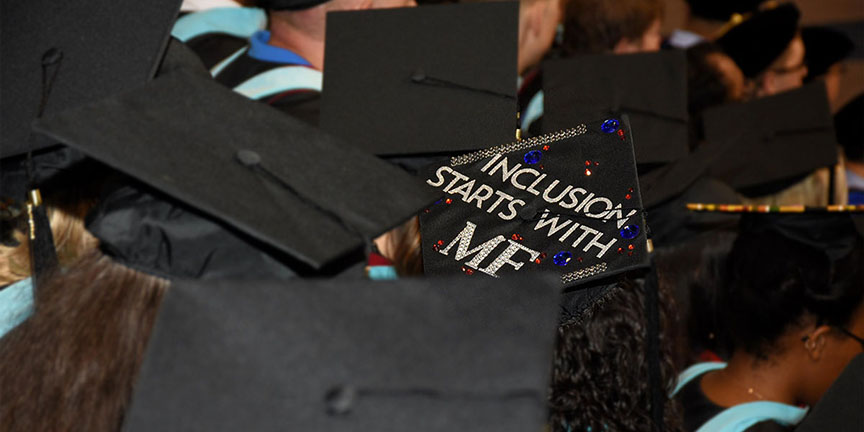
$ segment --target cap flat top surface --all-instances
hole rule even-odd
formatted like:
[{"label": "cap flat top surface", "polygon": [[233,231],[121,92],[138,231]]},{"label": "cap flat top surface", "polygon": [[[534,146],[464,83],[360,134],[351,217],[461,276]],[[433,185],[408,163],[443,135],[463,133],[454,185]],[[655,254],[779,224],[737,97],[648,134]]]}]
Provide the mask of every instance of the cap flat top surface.
[{"label": "cap flat top surface", "polygon": [[670,50],[657,53],[622,55],[588,55],[548,61],[543,64],[544,94],[544,113],[543,128],[547,133],[565,128],[584,118],[598,118],[598,114],[610,111],[620,111],[629,114],[635,135],[636,157],[638,163],[668,162],[686,155],[688,151],[687,112],[687,83],[685,53],[679,50]]},{"label": "cap flat top surface", "polygon": [[[209,77],[177,72],[161,76],[145,87],[37,122],[36,129],[152,186],[187,204],[317,268],[361,245],[364,238],[372,238],[409,218],[435,197],[422,184],[397,168],[347,145],[270,107],[245,98],[214,82]],[[255,166],[246,166],[237,158],[242,152],[261,161]]]},{"label": "cap flat top surface", "polygon": [[[170,288],[159,313],[125,425],[125,431],[165,430],[260,431],[306,430],[311,431],[365,431],[540,430],[545,420],[545,400],[558,308],[557,286],[548,279],[515,279],[506,281],[489,279],[459,282],[443,279],[340,283],[333,281],[298,280],[289,284],[245,283],[239,286],[225,283],[179,283]],[[327,393],[336,388],[353,388],[357,393],[343,415],[328,415]]]},{"label": "cap flat top surface", "polygon": [[[361,148],[377,154],[424,154],[472,150],[493,145],[513,137],[516,125],[516,108],[518,1],[481,3],[328,13],[321,121],[322,129],[347,139]],[[422,75],[424,79],[420,83],[411,80]]]},{"label": "cap flat top surface", "polygon": [[[45,0],[32,0],[23,2],[5,1],[0,6],[2,18],[0,56],[3,60],[0,66],[0,87],[3,97],[0,119],[0,156],[12,156],[29,150],[28,137],[31,122],[36,117],[42,94],[42,56],[52,48],[62,53],[62,60],[49,69],[49,76],[59,67],[44,111],[48,114],[83,105],[144,83],[153,76],[166,45],[171,27],[179,11],[181,0],[124,1],[90,0],[83,2],[61,2]],[[34,142],[33,150],[52,145],[53,141],[42,138]]]},{"label": "cap flat top surface", "polygon": [[754,186],[805,174],[837,163],[837,144],[824,87],[821,83],[814,83],[800,89],[745,103],[731,104],[705,110],[704,119],[706,145],[723,145],[728,147],[712,164],[710,173],[734,187]]},{"label": "cap flat top surface", "polygon": [[466,278],[484,278],[540,271],[554,273],[568,286],[643,266],[647,263],[646,234],[629,126],[622,120],[608,133],[601,130],[603,120],[576,125],[561,138],[541,136],[454,158],[450,164],[434,166],[423,176],[428,185],[445,194],[445,198],[420,214],[425,272],[434,275],[462,274]]}]

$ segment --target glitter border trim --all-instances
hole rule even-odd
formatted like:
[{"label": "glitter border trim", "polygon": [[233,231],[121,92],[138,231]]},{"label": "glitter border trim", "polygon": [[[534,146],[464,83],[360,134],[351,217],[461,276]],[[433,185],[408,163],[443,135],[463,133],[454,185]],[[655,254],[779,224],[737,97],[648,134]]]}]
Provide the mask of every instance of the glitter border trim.
[{"label": "glitter border trim", "polygon": [[547,144],[585,134],[589,128],[584,124],[577,125],[577,127],[547,134],[522,140],[515,141],[510,143],[492,147],[485,149],[451,158],[450,166],[458,166],[473,163],[479,160],[499,154],[509,153],[526,149],[535,146]]}]

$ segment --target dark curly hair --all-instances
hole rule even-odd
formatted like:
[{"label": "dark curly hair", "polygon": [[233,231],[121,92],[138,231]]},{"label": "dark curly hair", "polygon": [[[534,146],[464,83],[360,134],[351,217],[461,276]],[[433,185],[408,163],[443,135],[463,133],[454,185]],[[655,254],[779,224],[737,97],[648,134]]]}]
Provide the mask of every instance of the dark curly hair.
[{"label": "dark curly hair", "polygon": [[[645,356],[646,324],[644,314],[644,290],[640,284],[624,279],[586,310],[581,319],[559,327],[549,400],[550,410],[550,427],[552,431],[629,431],[652,430],[648,363]],[[672,360],[672,339],[663,331],[670,327],[670,311],[674,308],[668,296],[661,291],[661,371],[663,383],[670,389],[676,376],[676,368]],[[669,431],[680,430],[678,408],[671,400],[665,404],[665,429]]]},{"label": "dark curly hair", "polygon": [[[864,255],[861,238],[857,237],[849,244],[847,253],[841,258],[830,258],[823,248],[795,240],[771,230],[754,233],[748,232],[738,237],[729,256],[722,280],[725,289],[721,290],[720,306],[726,313],[725,321],[732,349],[739,349],[765,360],[777,351],[776,342],[784,332],[802,324],[805,318],[815,318],[817,325],[846,326],[864,295]],[[837,230],[843,225],[835,225],[823,228]]]},{"label": "dark curly hair", "polygon": [[564,11],[564,31],[561,45],[565,54],[569,55],[580,54],[597,54],[611,52],[622,39],[640,39],[648,30],[654,21],[662,18],[664,11],[664,2],[659,0],[571,0],[566,3]]}]

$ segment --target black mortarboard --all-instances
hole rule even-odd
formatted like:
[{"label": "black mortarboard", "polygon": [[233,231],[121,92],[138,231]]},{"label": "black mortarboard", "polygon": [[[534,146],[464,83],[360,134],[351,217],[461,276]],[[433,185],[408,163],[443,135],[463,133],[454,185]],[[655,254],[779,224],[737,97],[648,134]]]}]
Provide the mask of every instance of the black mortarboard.
[{"label": "black mortarboard", "polygon": [[136,90],[41,120],[34,125],[37,130],[141,181],[217,220],[228,224],[251,238],[271,246],[315,268],[355,249],[363,243],[402,222],[433,199],[434,195],[417,181],[393,166],[353,148],[267,106],[249,100],[212,81],[209,77],[178,70],[161,76]]},{"label": "black mortarboard", "polygon": [[731,19],[734,14],[743,14],[755,12],[765,0],[686,0],[690,8],[690,13],[695,16],[720,21],[726,21]]},{"label": "black mortarboard", "polygon": [[826,27],[804,27],[801,32],[802,37],[805,47],[805,58],[808,68],[808,74],[805,78],[805,81],[809,81],[826,73],[831,66],[842,61],[850,55],[855,47],[853,41],[845,33]]},{"label": "black mortarboard", "polygon": [[647,265],[646,233],[633,153],[632,130],[623,118],[610,118],[604,121],[574,123],[571,129],[505,144],[452,158],[449,164],[433,165],[425,175],[426,183],[447,195],[420,216],[424,267],[427,274],[440,275],[464,273],[475,278],[538,271],[554,272],[559,275],[566,286]]},{"label": "black mortarboard", "polygon": [[557,320],[558,288],[553,277],[494,280],[406,279],[384,282],[361,281],[351,282],[296,280],[289,283],[175,283],[165,296],[153,331],[123,429],[130,432],[159,430],[258,431],[467,431],[476,430],[521,431],[541,430],[545,420],[545,402]]},{"label": "black mortarboard", "polygon": [[824,86],[820,83],[814,83],[799,89],[745,103],[730,104],[708,109],[704,114],[705,146],[725,146],[725,151],[713,161],[709,173],[739,190],[794,178],[837,163],[837,145]]},{"label": "black mortarboard", "polygon": [[671,50],[662,52],[627,55],[591,55],[559,60],[548,61],[543,64],[544,82],[544,113],[543,126],[545,133],[565,128],[584,118],[597,118],[598,114],[608,111],[623,111],[630,116],[633,127],[636,158],[638,164],[670,162],[688,153],[688,129],[686,57],[683,51]]},{"label": "black mortarboard", "polygon": [[786,3],[779,6],[753,14],[750,18],[733,27],[715,42],[735,61],[746,77],[753,78],[765,71],[787,48],[798,32],[800,13],[797,7],[791,3]]},{"label": "black mortarboard", "polygon": [[847,159],[860,163],[864,162],[864,94],[861,94],[846,105],[834,115],[834,124],[838,142],[844,149]]},{"label": "black mortarboard", "polygon": [[142,84],[153,77],[167,42],[171,28],[180,8],[180,0],[59,2],[46,0],[2,2],[2,36],[0,90],[3,96],[0,143],[0,157],[7,157],[50,146],[56,142],[43,137],[37,138],[30,144],[29,135],[31,122],[38,116],[44,93],[44,111],[46,115],[83,105]]},{"label": "black mortarboard", "polygon": [[513,138],[516,126],[516,107],[518,3],[509,1],[352,12],[328,13],[321,121],[322,129],[348,140],[365,150],[381,155],[412,155],[468,151],[487,147]]},{"label": "black mortarboard", "polygon": [[864,425],[864,412],[861,408],[864,404],[864,354],[859,354],[849,363],[841,374],[803,420],[794,430],[802,432],[812,432],[854,430],[856,426]]}]

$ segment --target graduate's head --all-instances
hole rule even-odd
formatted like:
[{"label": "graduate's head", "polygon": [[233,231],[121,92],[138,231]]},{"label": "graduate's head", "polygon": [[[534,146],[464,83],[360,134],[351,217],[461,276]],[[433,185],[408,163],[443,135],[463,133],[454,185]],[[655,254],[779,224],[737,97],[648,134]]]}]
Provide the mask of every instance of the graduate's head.
[{"label": "graduate's head", "polygon": [[729,257],[723,280],[725,287],[721,292],[721,304],[725,313],[729,336],[734,352],[750,355],[758,362],[784,364],[797,371],[793,390],[801,402],[811,404],[816,402],[849,361],[864,350],[864,307],[864,241],[849,215],[786,214],[782,215],[746,215],[742,218],[740,234]]},{"label": "graduate's head", "polygon": [[[644,287],[628,279],[606,285],[579,287],[577,292],[565,293],[562,307],[568,316],[559,327],[549,395],[550,430],[555,432],[574,431],[609,431],[640,430],[652,421],[649,409],[651,390],[648,380],[648,359],[645,354],[647,328],[644,310]],[[662,289],[660,295],[661,357],[660,362],[663,385],[671,384],[675,377],[671,333],[674,305]],[[668,402],[664,407],[666,430],[677,430],[677,406]],[[574,302],[583,306],[573,311]]]},{"label": "graduate's head", "polygon": [[800,87],[807,72],[805,60],[805,47],[798,28],[800,13],[794,4],[789,3],[758,12],[739,22],[733,22],[716,42],[736,63],[750,82],[752,94],[757,97],[768,96]]},{"label": "graduate's head", "polygon": [[619,54],[652,51],[659,51],[661,43],[661,22],[664,11],[664,2],[659,0],[570,0],[565,9],[563,47],[568,54],[602,53],[615,53]]},{"label": "graduate's head", "polygon": [[552,46],[556,35],[557,29],[562,20],[562,8],[566,0],[520,0],[518,70],[520,75],[529,68],[539,63]]}]

